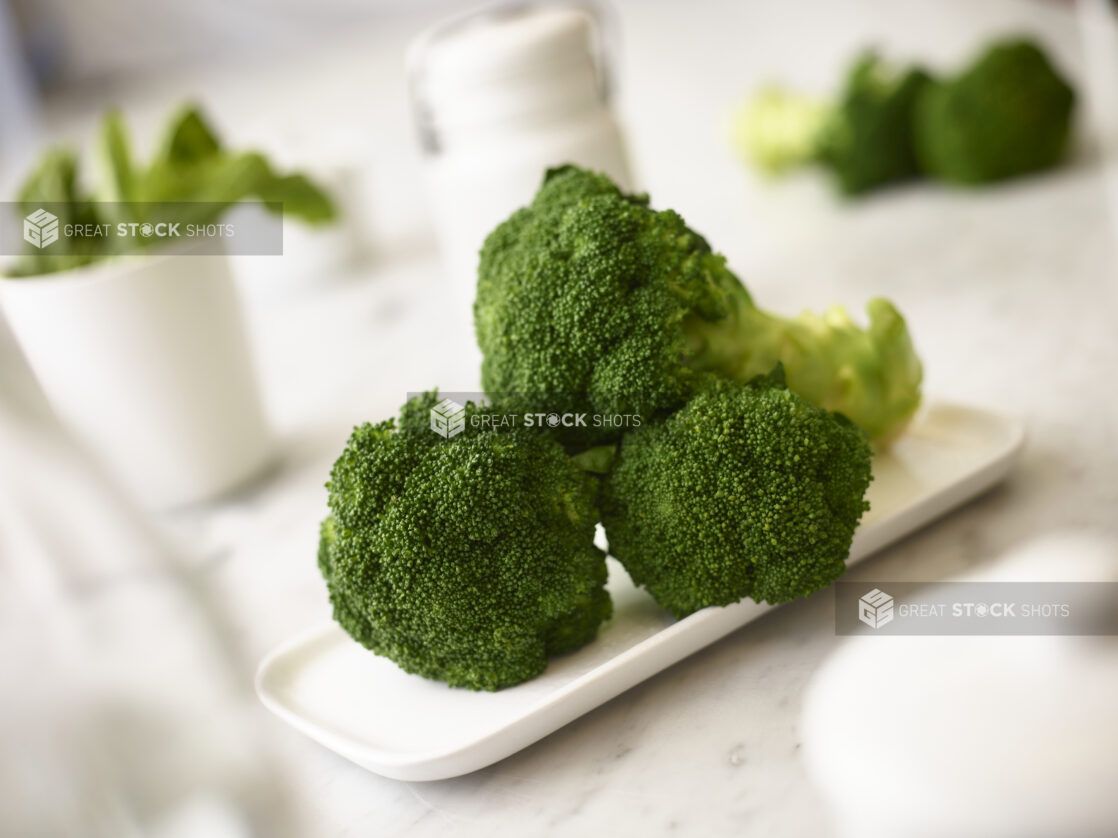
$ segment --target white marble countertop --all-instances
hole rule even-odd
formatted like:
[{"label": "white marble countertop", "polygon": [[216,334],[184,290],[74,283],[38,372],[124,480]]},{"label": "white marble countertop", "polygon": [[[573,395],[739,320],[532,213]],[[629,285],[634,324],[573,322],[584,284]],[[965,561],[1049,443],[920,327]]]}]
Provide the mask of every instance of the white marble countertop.
[{"label": "white marble countertop", "polygon": [[[252,733],[250,762],[269,764],[261,807],[275,807],[291,834],[440,836],[607,835],[828,835],[826,816],[802,769],[797,728],[802,690],[821,660],[838,645],[828,596],[790,604],[615,699],[530,748],[472,776],[426,784],[389,781],[351,765],[272,718],[249,694],[253,663],[276,643],[330,615],[313,557],[328,468],[354,423],[391,415],[407,392],[438,385],[449,390],[475,389],[477,355],[429,246],[403,94],[400,55],[415,21],[388,24],[315,61],[212,91],[201,77],[127,91],[142,121],[169,91],[202,90],[209,107],[246,137],[296,126],[296,120],[369,138],[376,257],[370,264],[307,295],[252,308],[251,321],[269,406],[285,445],[282,462],[266,481],[224,503],[175,515],[169,521],[194,556],[184,575],[233,648],[229,692],[194,721],[226,730],[220,717],[243,719]],[[618,2],[623,44],[621,105],[639,174],[657,206],[673,206],[725,253],[764,307],[789,311],[843,301],[854,309],[874,294],[892,297],[907,316],[927,368],[927,392],[1023,417],[1031,437],[1019,469],[1006,485],[851,571],[857,579],[937,580],[978,564],[1053,526],[1085,526],[1118,538],[1118,406],[1112,385],[1117,354],[1118,255],[1100,162],[1085,146],[1072,164],[1055,174],[970,194],[919,184],[844,206],[811,174],[775,186],[755,181],[734,159],[720,130],[728,107],[768,75],[822,90],[854,49],[870,39],[928,61],[961,58],[989,33],[1026,30],[1040,34],[1072,76],[1083,77],[1075,21],[1063,7],[1024,2],[741,4],[725,2],[694,5]],[[82,594],[90,611],[147,614],[161,595],[162,580],[127,576]],[[0,645],[8,666],[35,668],[13,640]],[[275,107],[281,90],[289,101],[305,99],[310,113]],[[188,734],[163,732],[146,742],[189,741]],[[190,670],[171,661],[167,671],[192,681]],[[73,117],[58,117],[59,132],[73,131]]]}]

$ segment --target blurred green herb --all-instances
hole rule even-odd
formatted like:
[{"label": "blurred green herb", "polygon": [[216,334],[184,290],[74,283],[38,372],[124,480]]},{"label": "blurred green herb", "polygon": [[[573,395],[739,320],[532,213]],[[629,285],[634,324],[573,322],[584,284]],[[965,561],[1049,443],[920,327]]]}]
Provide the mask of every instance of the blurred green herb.
[{"label": "blurred green herb", "polygon": [[[174,218],[160,213],[160,221],[178,221],[184,224],[206,224],[218,221],[229,207],[244,200],[260,200],[270,210],[282,206],[283,215],[314,225],[332,223],[337,211],[329,195],[301,173],[277,174],[264,156],[257,152],[227,150],[195,105],[184,106],[173,117],[147,166],[134,157],[127,126],[119,111],[109,111],[103,118],[95,148],[99,180],[96,192],[82,187],[77,157],[73,150],[59,147],[45,152],[17,194],[18,214],[25,215],[48,203],[62,226],[150,221],[161,205],[174,204]],[[54,253],[28,249],[8,272],[12,276],[34,276],[72,269],[115,254],[114,238],[107,235],[69,238],[66,250]],[[141,246],[156,244],[142,239],[135,242]]]}]

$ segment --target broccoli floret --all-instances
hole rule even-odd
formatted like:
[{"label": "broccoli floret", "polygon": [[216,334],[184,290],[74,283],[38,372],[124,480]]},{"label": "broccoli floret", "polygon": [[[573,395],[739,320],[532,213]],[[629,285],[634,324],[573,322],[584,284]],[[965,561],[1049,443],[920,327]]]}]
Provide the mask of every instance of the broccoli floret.
[{"label": "broccoli floret", "polygon": [[[673,211],[652,212],[645,195],[625,195],[607,176],[566,165],[549,171],[531,205],[514,213],[488,236],[481,252],[475,311],[476,335],[484,356],[481,371],[485,391],[524,412],[651,416],[677,406],[689,391],[692,372],[681,362],[687,353],[680,322],[689,315],[712,320],[725,315],[723,296],[712,276],[727,272],[722,258]],[[561,437],[576,449],[615,435],[588,422],[586,427],[558,430]]]},{"label": "broccoli floret", "polygon": [[860,55],[848,70],[843,89],[836,102],[828,102],[778,87],[769,86],[761,90],[741,112],[734,128],[737,142],[749,160],[766,173],[777,174],[812,162],[824,164],[833,174],[840,193],[854,195],[919,175],[912,139],[913,110],[917,98],[930,79],[926,72],[916,66],[901,70],[890,67],[873,50]]},{"label": "broccoli floret", "polygon": [[960,76],[933,83],[921,96],[916,111],[916,148],[922,168],[932,176],[963,184],[974,184],[1007,178],[1052,167],[1060,161],[1068,145],[1076,94],[1054,68],[1038,45],[1027,40],[1013,40],[992,45]]},{"label": "broccoli floret", "polygon": [[328,482],[330,515],[322,525],[318,563],[329,589],[335,619],[354,639],[412,673],[470,689],[497,690],[528,680],[544,670],[549,655],[572,651],[592,639],[611,612],[603,553],[593,544],[596,521],[598,480],[579,469],[551,436],[515,428],[475,428],[470,418],[482,408],[467,404],[465,429],[446,439],[417,422],[440,400],[434,391],[407,403],[400,419],[356,427]]},{"label": "broccoli floret", "polygon": [[913,118],[915,103],[930,79],[923,69],[916,67],[899,70],[889,67],[875,52],[867,52],[857,59],[849,71],[840,102],[820,136],[819,159],[834,173],[840,192],[855,195],[883,186],[915,177],[920,173],[913,145]]},{"label": "broccoli floret", "polygon": [[678,618],[708,606],[729,604],[745,597],[774,604],[825,588],[842,574],[856,526],[868,505],[863,496],[871,480],[870,450],[861,431],[842,417],[813,406],[784,387],[779,369],[747,385],[714,380],[676,414],[623,436],[617,463],[606,482],[601,512],[611,552],[626,568],[634,582],[647,588],[656,601]]},{"label": "broccoli floret", "polygon": [[592,416],[638,416],[643,423],[678,407],[691,395],[701,372],[714,372],[743,382],[783,361],[793,390],[827,408],[841,411],[876,438],[888,437],[904,425],[919,404],[921,369],[902,317],[884,300],[871,302],[869,330],[858,329],[840,309],[786,320],[758,309],[745,288],[700,234],[690,230],[676,212],[650,210],[647,196],[624,195],[606,176],[566,165],[549,171],[531,205],[514,213],[487,238],[481,253],[474,323],[483,355],[482,382],[487,392],[515,406],[515,412],[573,413],[588,416],[584,426],[557,429],[559,437],[572,451],[618,438],[623,425],[593,422]]}]

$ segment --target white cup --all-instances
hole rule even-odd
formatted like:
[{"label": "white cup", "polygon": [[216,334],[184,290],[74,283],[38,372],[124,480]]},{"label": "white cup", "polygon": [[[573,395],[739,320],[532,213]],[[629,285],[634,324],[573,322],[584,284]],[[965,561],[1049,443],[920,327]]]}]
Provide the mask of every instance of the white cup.
[{"label": "white cup", "polygon": [[0,301],[12,329],[55,412],[143,505],[164,508],[209,499],[248,481],[267,465],[273,446],[257,386],[241,309],[225,256],[182,253],[122,256],[71,271],[34,277],[0,280]]}]

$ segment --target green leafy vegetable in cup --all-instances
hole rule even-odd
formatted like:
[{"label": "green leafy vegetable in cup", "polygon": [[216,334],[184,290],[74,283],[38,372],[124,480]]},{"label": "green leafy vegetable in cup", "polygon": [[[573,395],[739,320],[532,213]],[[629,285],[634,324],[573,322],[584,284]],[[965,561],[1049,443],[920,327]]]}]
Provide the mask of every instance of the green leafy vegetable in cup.
[{"label": "green leafy vegetable in cup", "polygon": [[[245,200],[259,200],[270,209],[282,206],[283,215],[314,225],[331,223],[336,217],[336,207],[328,194],[301,173],[277,173],[262,153],[226,149],[196,106],[190,105],[173,114],[151,159],[145,162],[136,158],[125,120],[118,110],[104,115],[96,142],[97,182],[94,188],[82,183],[78,157],[72,149],[58,148],[45,152],[16,195],[20,215],[27,215],[47,203],[58,217],[60,225],[96,225],[152,221],[160,206],[174,205],[174,218],[163,211],[157,220],[202,225],[217,222],[230,207]],[[114,254],[114,238],[106,236],[73,237],[57,252],[29,248],[9,271],[12,276],[33,276],[73,269]],[[139,246],[157,244],[140,239]]]}]

